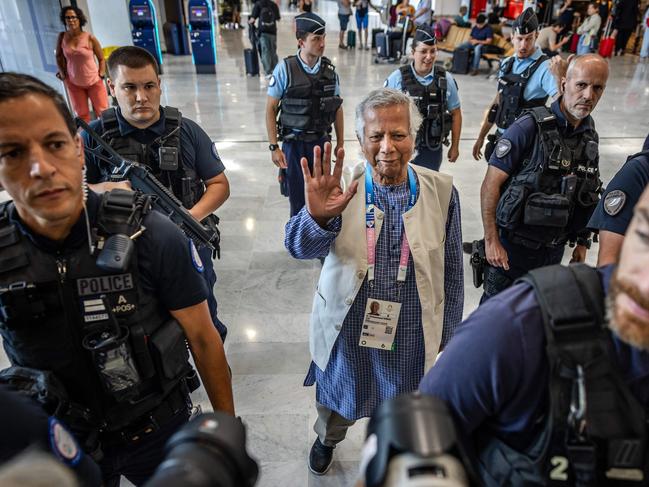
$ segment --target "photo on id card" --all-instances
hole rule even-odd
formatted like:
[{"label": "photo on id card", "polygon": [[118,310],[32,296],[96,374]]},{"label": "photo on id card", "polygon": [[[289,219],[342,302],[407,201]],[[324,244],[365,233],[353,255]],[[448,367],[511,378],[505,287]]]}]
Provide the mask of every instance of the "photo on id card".
[{"label": "photo on id card", "polygon": [[394,350],[394,342],[401,304],[393,302],[370,298],[367,302],[362,327],[359,346],[374,348],[385,350]]}]

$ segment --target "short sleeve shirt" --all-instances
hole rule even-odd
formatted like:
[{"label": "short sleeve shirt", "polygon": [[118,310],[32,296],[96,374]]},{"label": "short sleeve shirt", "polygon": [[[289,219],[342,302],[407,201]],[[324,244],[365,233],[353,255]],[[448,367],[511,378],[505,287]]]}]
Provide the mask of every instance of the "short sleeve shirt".
[{"label": "short sleeve shirt", "polygon": [[557,34],[554,30],[553,27],[549,26],[542,29],[539,32],[536,45],[541,49],[551,50],[551,45],[556,43]]},{"label": "short sleeve shirt", "polygon": [[[446,95],[447,101],[447,108],[450,111],[460,108],[460,102],[457,84],[450,72],[446,71],[447,87],[447,91]],[[398,90],[402,90],[402,76],[401,71],[398,69],[391,73],[385,81],[383,86]],[[432,72],[424,77],[419,76],[415,71],[412,63],[410,66],[413,73],[418,82],[425,86],[430,85],[434,80],[434,67]]]},{"label": "short sleeve shirt", "polygon": [[[558,92],[558,88],[556,80],[549,69],[549,60],[546,60],[538,67],[527,83],[523,94],[524,100],[530,100],[547,97],[552,97],[556,96]],[[536,51],[530,56],[526,58],[514,58],[511,73],[518,74],[523,72],[540,57],[543,55],[541,49],[537,47]],[[509,62],[509,58],[501,63],[501,69],[499,72],[499,77],[503,77],[502,66]]]},{"label": "short sleeve shirt", "polygon": [[633,216],[633,210],[641,195],[649,183],[649,154],[629,159],[616,174],[607,186],[588,224],[588,228],[595,231],[604,230],[616,233],[624,236]]},{"label": "short sleeve shirt", "polygon": [[[269,81],[267,95],[279,100],[283,98],[288,87],[288,75],[286,61],[285,59],[277,64]],[[313,67],[309,67],[301,58],[298,50],[297,57],[298,61],[307,73],[312,74],[318,73],[321,65],[321,57]],[[336,82],[335,95],[340,96],[339,76],[336,73]]]},{"label": "short sleeve shirt", "polygon": [[477,26],[473,27],[470,34],[471,38],[477,40],[484,41],[490,38],[493,38],[493,31],[492,27],[487,24],[481,28]]},{"label": "short sleeve shirt", "polygon": [[[519,171],[524,160],[529,157],[534,147],[537,131],[537,125],[532,115],[525,115],[520,117],[507,128],[499,139],[488,163],[511,175]],[[575,130],[568,122],[560,109],[560,98],[550,106],[552,113],[556,116],[558,129],[561,135],[570,136],[588,131],[594,130],[594,121],[590,116],[586,117]]]},{"label": "short sleeve shirt", "polygon": [[[206,181],[224,172],[225,168],[216,149],[216,145],[202,128],[192,120],[182,117],[180,133],[180,153],[184,166],[193,169],[202,181]],[[138,129],[127,122],[117,107],[117,121],[121,135],[131,137],[142,144],[147,144],[152,142],[157,138],[165,134],[165,121],[161,107],[161,118],[147,129]],[[105,163],[96,159],[91,155],[86,155],[87,177],[90,184],[102,182],[102,174],[99,167]],[[104,132],[101,119],[96,119],[89,126],[100,135]],[[94,146],[87,133],[82,132],[85,146]]]}]

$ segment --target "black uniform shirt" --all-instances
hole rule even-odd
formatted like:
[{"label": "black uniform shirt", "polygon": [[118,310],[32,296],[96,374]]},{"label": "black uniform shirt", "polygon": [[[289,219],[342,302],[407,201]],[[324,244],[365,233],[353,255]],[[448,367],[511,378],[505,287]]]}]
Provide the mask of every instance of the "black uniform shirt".
[{"label": "black uniform shirt", "polygon": [[[510,175],[518,173],[522,164],[532,153],[537,134],[537,125],[532,115],[524,115],[519,118],[506,129],[496,145],[490,159],[489,164],[498,168]],[[560,98],[551,104],[551,112],[556,116],[559,133],[563,136],[570,137],[589,131],[594,131],[594,122],[591,116],[586,116],[575,130],[568,122],[560,107]],[[596,164],[600,162],[597,157]]]},{"label": "black uniform shirt", "polygon": [[588,224],[588,228],[594,231],[603,230],[625,235],[633,215],[633,210],[642,193],[649,183],[649,156],[640,156],[628,160],[616,174],[606,188]]},{"label": "black uniform shirt", "polygon": [[[144,293],[156,295],[167,310],[175,310],[193,306],[207,299],[207,290],[205,282],[201,274],[203,270],[196,252],[192,252],[193,243],[166,217],[153,209],[143,220],[144,232],[136,241],[136,249],[138,262],[139,280],[137,284]],[[14,207],[10,218],[26,236],[40,248],[53,253],[63,248],[87,246],[87,233],[84,215],[80,217],[65,240],[59,243],[31,232],[21,221]],[[91,226],[95,222],[100,202],[100,196],[90,190],[86,205]]]},{"label": "black uniform shirt", "polygon": [[[187,167],[193,169],[202,181],[206,181],[224,172],[225,168],[216,149],[216,145],[202,128],[192,120],[182,117],[180,133],[180,151],[183,164]],[[138,129],[127,122],[123,117],[119,108],[116,108],[117,121],[121,135],[130,137],[142,144],[148,144],[165,133],[165,119],[161,109],[161,115],[158,121],[146,129]],[[87,154],[86,161],[88,182],[92,184],[98,183],[103,181],[98,164],[107,164]],[[103,133],[101,119],[90,122],[90,127],[100,135]],[[85,146],[94,146],[86,133],[82,132]]]},{"label": "black uniform shirt", "polygon": [[270,0],[259,0],[255,2],[252,10],[251,17],[256,20],[260,18],[261,13],[262,9],[266,8],[271,9],[275,18],[275,21],[272,26],[265,27],[261,26],[261,18],[258,25],[259,32],[271,35],[277,35],[277,28],[276,23],[280,18],[280,13],[279,9],[277,5],[274,1]]}]

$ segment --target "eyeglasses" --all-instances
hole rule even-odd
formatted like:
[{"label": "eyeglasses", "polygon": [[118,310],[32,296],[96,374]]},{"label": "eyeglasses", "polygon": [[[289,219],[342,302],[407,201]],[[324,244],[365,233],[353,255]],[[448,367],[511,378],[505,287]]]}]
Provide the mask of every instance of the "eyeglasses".
[{"label": "eyeglasses", "polygon": [[76,20],[79,18],[76,16],[65,16],[64,19],[67,20]]}]

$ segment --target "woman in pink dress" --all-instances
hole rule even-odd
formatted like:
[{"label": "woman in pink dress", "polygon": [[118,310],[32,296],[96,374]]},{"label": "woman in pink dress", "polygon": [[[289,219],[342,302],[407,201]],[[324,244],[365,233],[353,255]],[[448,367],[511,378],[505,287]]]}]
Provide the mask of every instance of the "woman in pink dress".
[{"label": "woman in pink dress", "polygon": [[62,9],[60,16],[62,23],[66,26],[66,31],[60,33],[57,45],[56,57],[59,70],[56,76],[63,80],[69,94],[73,108],[77,116],[88,122],[90,117],[88,98],[91,100],[94,112],[98,117],[108,106],[107,92],[103,80],[106,70],[106,66],[101,46],[94,36],[82,30],[87,21],[83,11],[76,7],[68,6]]}]

